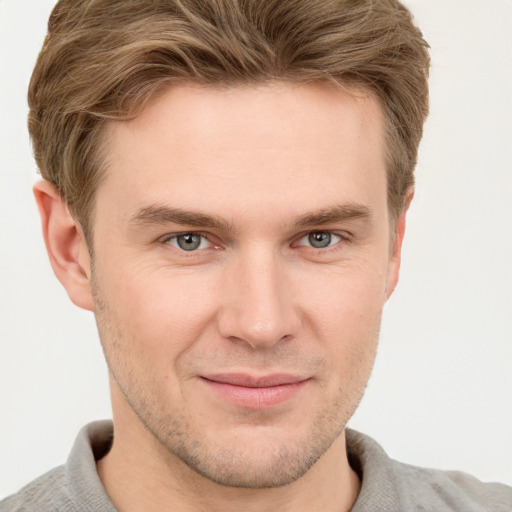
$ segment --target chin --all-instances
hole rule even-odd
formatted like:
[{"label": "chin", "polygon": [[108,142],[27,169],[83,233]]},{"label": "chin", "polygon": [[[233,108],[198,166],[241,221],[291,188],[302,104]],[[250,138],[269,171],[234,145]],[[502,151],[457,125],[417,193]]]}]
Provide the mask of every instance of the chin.
[{"label": "chin", "polygon": [[201,476],[219,485],[229,487],[255,489],[283,487],[290,484],[301,478],[322,455],[314,452],[296,449],[292,450],[288,447],[271,447],[267,445],[263,450],[260,446],[259,453],[250,453],[246,450],[233,449],[200,455],[190,453],[177,455],[187,466]]},{"label": "chin", "polygon": [[181,439],[176,436],[176,430],[165,440],[160,439],[160,444],[164,445],[173,458],[176,457],[197,474],[221,486],[237,488],[257,489],[282,487],[293,483],[306,474],[317,461],[321,458],[343,431],[343,427],[332,427],[321,430],[314,429],[307,432],[294,432],[289,428],[279,429],[262,427],[242,428],[240,432],[227,431],[220,434],[211,431],[193,439],[188,435]]}]

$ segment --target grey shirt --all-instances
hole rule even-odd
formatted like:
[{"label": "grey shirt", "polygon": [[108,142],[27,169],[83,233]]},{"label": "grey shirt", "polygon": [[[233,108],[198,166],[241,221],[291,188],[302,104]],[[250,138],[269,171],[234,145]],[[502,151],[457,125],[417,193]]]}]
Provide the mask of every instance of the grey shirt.
[{"label": "grey shirt", "polygon": [[[381,447],[369,437],[347,428],[347,444],[350,463],[362,480],[362,487],[351,512],[512,512],[512,488],[498,483],[483,483],[465,473],[421,468],[397,462],[389,458]],[[111,421],[90,423],[80,431],[66,464],[56,468],[35,480],[17,493],[0,502],[0,512],[116,512],[97,474],[95,462],[107,453],[111,445],[113,432]]]}]

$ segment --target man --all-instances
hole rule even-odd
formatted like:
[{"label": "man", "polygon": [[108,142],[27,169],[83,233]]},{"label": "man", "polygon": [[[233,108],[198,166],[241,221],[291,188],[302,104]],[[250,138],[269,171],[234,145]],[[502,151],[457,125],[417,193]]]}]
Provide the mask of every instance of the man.
[{"label": "man", "polygon": [[390,460],[373,440],[345,428],[363,393],[374,360],[382,307],[396,285],[407,209],[413,194],[413,169],[427,107],[427,47],[406,11],[398,2],[254,1],[117,1],[59,2],[50,20],[48,37],[36,67],[30,89],[30,127],[36,158],[44,180],[35,186],[47,248],[55,273],[76,305],[94,311],[110,374],[114,424],[91,424],[80,434],[67,465],[51,472],[1,504],[1,510],[323,510],[510,510],[512,490],[498,484],[484,485],[466,475],[413,468]]}]

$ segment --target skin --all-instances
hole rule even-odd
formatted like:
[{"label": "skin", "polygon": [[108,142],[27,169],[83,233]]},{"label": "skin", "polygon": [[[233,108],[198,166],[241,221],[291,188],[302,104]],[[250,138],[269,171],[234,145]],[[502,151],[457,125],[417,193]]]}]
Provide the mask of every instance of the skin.
[{"label": "skin", "polygon": [[[397,283],[406,211],[391,225],[387,209],[384,134],[381,107],[371,95],[348,93],[327,84],[296,85],[278,84],[217,90],[188,85],[174,87],[153,101],[135,121],[109,123],[106,135],[107,173],[97,193],[93,224],[94,246],[88,248],[80,229],[50,184],[42,182],[35,186],[48,251],[54,270],[76,305],[94,312],[110,373],[115,437],[111,452],[98,463],[99,474],[116,507],[122,511],[154,510],[207,511],[254,510],[349,510],[357,497],[360,481],[347,462],[344,428],[362,397],[374,361],[383,306]],[[255,379],[271,375],[292,375],[303,382],[288,398],[275,402],[275,390],[268,385],[244,402],[230,387],[227,399],[206,376],[237,373]],[[199,248],[189,251],[182,249],[186,233],[198,234]],[[313,234],[328,241],[327,247],[315,247]]]}]

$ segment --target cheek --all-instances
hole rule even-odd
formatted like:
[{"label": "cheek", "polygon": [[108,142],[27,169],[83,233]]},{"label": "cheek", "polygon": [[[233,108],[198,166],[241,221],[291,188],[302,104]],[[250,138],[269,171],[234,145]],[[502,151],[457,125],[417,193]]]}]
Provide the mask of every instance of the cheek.
[{"label": "cheek", "polygon": [[312,334],[323,346],[332,369],[346,376],[358,372],[367,373],[371,368],[377,345],[382,311],[385,301],[385,272],[379,267],[364,265],[358,268],[353,267],[333,270],[322,275],[316,275],[314,279],[302,279],[304,302],[302,313],[306,324],[313,330]]},{"label": "cheek", "polygon": [[363,263],[359,265],[327,269],[321,272],[311,273],[304,272],[299,281],[300,285],[296,290],[296,297],[302,297],[307,306],[304,311],[306,315],[314,315],[326,328],[330,325],[334,328],[341,326],[364,327],[363,319],[369,321],[373,318],[379,317],[385,302],[386,274],[384,266]]},{"label": "cheek", "polygon": [[108,313],[101,315],[104,323],[109,324],[108,331],[104,328],[107,343],[112,342],[114,338],[121,338],[124,346],[117,349],[130,348],[125,351],[127,357],[136,358],[151,359],[155,365],[162,364],[168,367],[177,358],[197,341],[209,323],[215,309],[213,286],[209,285],[207,280],[184,273],[171,272],[168,268],[155,271],[130,267],[123,270],[119,268],[101,274],[101,297],[103,302],[108,305]]}]

